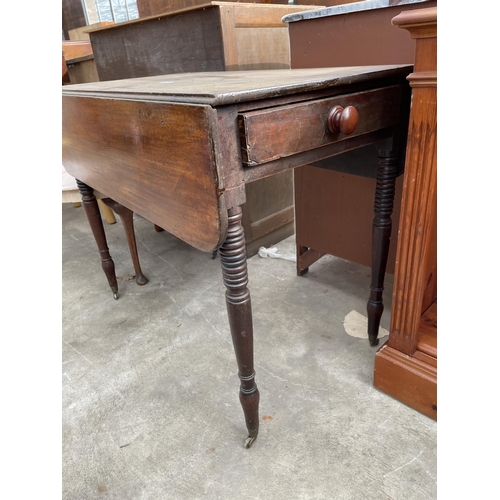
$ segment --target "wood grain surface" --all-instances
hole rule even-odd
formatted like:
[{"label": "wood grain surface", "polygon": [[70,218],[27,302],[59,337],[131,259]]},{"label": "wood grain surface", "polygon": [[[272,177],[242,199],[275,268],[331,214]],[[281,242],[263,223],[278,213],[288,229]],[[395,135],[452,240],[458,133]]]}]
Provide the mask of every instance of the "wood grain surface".
[{"label": "wood grain surface", "polygon": [[416,357],[410,357],[386,344],[377,352],[374,374],[374,383],[375,387],[428,416],[437,420],[437,367]]},{"label": "wood grain surface", "polygon": [[68,41],[64,40],[62,43],[62,48],[67,63],[74,59],[83,58],[81,57],[92,55],[93,51],[90,41],[86,40],[76,40]]},{"label": "wood grain surface", "polygon": [[211,251],[222,243],[227,225],[227,214],[220,200],[219,178],[213,160],[213,150],[210,134],[213,110],[205,106],[176,105],[165,103],[157,103],[96,99],[65,96],[63,100],[63,164],[71,175],[96,189],[104,192],[113,199],[202,251]]},{"label": "wood grain surface", "polygon": [[437,226],[437,67],[436,7],[403,12],[393,19],[393,23],[408,30],[417,41],[414,71],[408,78],[412,89],[412,105],[409,128],[398,242],[389,345],[393,348],[412,356],[417,347],[421,314],[434,302],[437,296],[436,232]]},{"label": "wood grain surface", "polygon": [[437,7],[404,12],[393,18],[393,24],[408,30],[416,42],[416,52],[414,72],[408,78],[412,91],[412,104],[410,119],[396,261],[389,340],[377,353],[375,359],[374,386],[433,418],[437,420],[437,295],[436,264],[437,173]]},{"label": "wood grain surface", "polygon": [[329,143],[345,139],[347,136],[339,132],[329,132],[327,125],[328,115],[334,106],[354,106],[359,114],[359,124],[348,137],[352,137],[398,124],[401,95],[401,86],[392,86],[385,88],[350,94],[346,96],[330,98],[246,113],[241,115],[242,151],[243,161],[250,165],[264,163],[275,159],[322,146]]},{"label": "wood grain surface", "polygon": [[160,17],[115,24],[105,29],[90,32],[90,37],[96,58],[96,64],[100,80],[105,81],[129,78],[135,78],[174,73],[213,71],[224,70],[224,51],[220,29],[219,14],[216,7],[208,7],[206,11],[196,10],[169,17]]},{"label": "wood grain surface", "polygon": [[306,69],[286,69],[190,73],[162,75],[124,80],[101,82],[65,87],[63,93],[79,93],[97,96],[143,100],[159,100],[173,102],[208,104],[216,106],[238,103],[308,92],[324,89],[330,89],[369,82],[384,78],[399,77],[405,78],[412,69],[412,65],[382,65],[355,67]]}]

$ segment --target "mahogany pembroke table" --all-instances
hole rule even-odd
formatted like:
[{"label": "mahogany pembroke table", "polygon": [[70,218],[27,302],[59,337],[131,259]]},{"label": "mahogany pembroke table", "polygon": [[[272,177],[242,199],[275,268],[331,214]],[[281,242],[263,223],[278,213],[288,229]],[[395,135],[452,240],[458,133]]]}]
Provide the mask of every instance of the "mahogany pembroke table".
[{"label": "mahogany pembroke table", "polygon": [[[245,239],[241,222],[241,207],[245,202],[245,184],[335,155],[345,154],[370,144],[377,144],[380,169],[391,174],[405,145],[409,111],[409,87],[406,78],[412,70],[412,65],[392,65],[337,68],[188,73],[84,84],[63,87],[63,166],[78,182],[86,212],[100,251],[103,268],[108,277],[114,276],[114,265],[109,253],[93,190],[105,192],[113,199],[202,251],[210,252],[219,249],[229,322],[240,379],[240,398],[248,431],[245,447],[249,448],[257,436],[259,395],[254,373],[252,313],[246,262]],[[388,246],[394,179],[387,174],[387,185],[381,190],[374,227],[374,239],[382,249]],[[376,307],[368,313],[375,317],[380,313]]]}]

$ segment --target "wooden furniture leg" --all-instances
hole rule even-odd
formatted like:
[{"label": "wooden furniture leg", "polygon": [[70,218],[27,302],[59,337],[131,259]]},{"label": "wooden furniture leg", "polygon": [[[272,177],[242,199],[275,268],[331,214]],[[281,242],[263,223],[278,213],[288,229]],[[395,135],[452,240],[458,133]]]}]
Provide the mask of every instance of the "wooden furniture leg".
[{"label": "wooden furniture leg", "polygon": [[138,285],[144,285],[148,283],[148,279],[143,275],[140,265],[137,248],[133,219],[133,212],[124,206],[115,201],[110,198],[104,198],[102,201],[111,209],[119,215],[122,221],[127,239],[129,248],[131,255],[135,272],[135,280]]},{"label": "wooden furniture leg", "polygon": [[326,253],[322,252],[319,252],[309,247],[300,245],[296,245],[296,264],[297,276],[302,276],[306,274],[309,270],[309,266],[321,258]]},{"label": "wooden furniture leg", "polygon": [[101,260],[102,268],[106,276],[114,298],[118,300],[118,288],[114,263],[110,255],[107,243],[101,216],[93,188],[80,181],[77,178],[76,182],[80,191],[84,208],[101,256]]},{"label": "wooden furniture leg", "polygon": [[248,437],[245,442],[245,447],[249,449],[257,437],[259,424],[258,410],[259,402],[259,394],[255,381],[253,350],[253,331],[250,292],[247,287],[248,281],[246,247],[243,227],[241,222],[242,216],[241,206],[228,210],[228,230],[226,239],[219,250],[224,284],[226,288],[226,303],[232,339],[238,367],[238,375],[241,381],[239,397],[243,410],[248,431]]},{"label": "wooden furniture leg", "polygon": [[309,249],[310,248],[300,245],[296,244],[296,256],[297,256],[296,260],[297,276],[301,276],[307,273],[309,269],[309,267],[303,267],[301,261],[301,259],[302,255],[306,253]]},{"label": "wooden furniture leg", "polygon": [[112,224],[116,223],[116,219],[112,210],[109,206],[106,205],[102,199],[97,199],[98,203],[101,210],[108,224]]},{"label": "wooden furniture leg", "polygon": [[381,317],[384,309],[383,300],[384,280],[389,250],[392,227],[391,215],[393,210],[396,178],[399,155],[391,151],[389,154],[379,153],[379,161],[374,208],[375,215],[372,232],[372,260],[370,294],[367,305],[368,323],[368,334],[370,345],[375,346],[379,344],[378,335]]}]

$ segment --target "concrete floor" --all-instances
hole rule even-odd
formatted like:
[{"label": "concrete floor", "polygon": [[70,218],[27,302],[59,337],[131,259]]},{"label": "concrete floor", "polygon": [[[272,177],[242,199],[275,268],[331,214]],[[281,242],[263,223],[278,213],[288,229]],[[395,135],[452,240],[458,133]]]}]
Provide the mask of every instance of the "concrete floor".
[{"label": "concrete floor", "polygon": [[[121,221],[105,227],[119,282],[120,298],[115,302],[102,272],[98,252],[83,209],[63,204],[63,305],[63,378],[63,498],[69,500],[92,499],[262,499],[428,500],[436,498],[436,473],[437,423],[375,389],[372,384],[375,348],[369,346],[368,340],[348,335],[343,321],[352,310],[365,315],[370,269],[326,255],[311,267],[308,276],[296,277],[294,262],[253,256],[248,263],[254,318],[256,377],[261,396],[259,437],[250,450],[243,447],[246,429],[238,397],[239,382],[227,320],[219,260],[194,249],[166,232],[157,233],[151,223],[135,215],[138,246],[143,271],[150,281],[146,286],[137,287]],[[388,329],[393,277],[387,278],[383,327]],[[280,252],[294,253],[294,237],[277,244]]]}]

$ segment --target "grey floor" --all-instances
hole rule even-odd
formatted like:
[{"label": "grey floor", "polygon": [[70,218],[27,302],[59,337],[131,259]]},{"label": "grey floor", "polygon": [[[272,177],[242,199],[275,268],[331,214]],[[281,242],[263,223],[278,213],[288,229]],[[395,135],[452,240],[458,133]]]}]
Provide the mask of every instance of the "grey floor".
[{"label": "grey floor", "polygon": [[[63,204],[62,305],[63,499],[259,499],[263,500],[328,499],[428,500],[436,498],[436,472],[437,423],[372,387],[375,349],[366,340],[347,333],[344,318],[354,311],[364,316],[370,269],[326,255],[311,267],[308,275],[297,278],[293,261],[256,257],[249,259],[249,279],[254,315],[256,378],[261,396],[259,437],[251,449],[244,449],[245,425],[239,401],[237,371],[228,327],[219,260],[195,250],[166,232],[157,233],[150,222],[136,216],[135,221],[141,265],[150,282],[142,288],[136,285],[121,221],[105,227],[119,282],[120,298],[114,301],[100,266],[100,258],[83,209]],[[388,277],[385,297],[386,305],[382,326],[388,328],[393,280]],[[294,253],[294,236],[276,245],[281,253]]]}]

